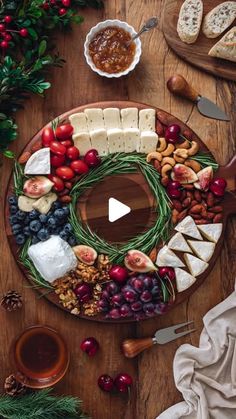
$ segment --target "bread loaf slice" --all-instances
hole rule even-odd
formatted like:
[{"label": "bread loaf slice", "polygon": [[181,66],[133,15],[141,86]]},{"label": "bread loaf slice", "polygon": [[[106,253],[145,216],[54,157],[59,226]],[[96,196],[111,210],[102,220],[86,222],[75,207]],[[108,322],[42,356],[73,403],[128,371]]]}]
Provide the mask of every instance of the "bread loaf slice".
[{"label": "bread loaf slice", "polygon": [[177,31],[179,36],[182,41],[188,44],[192,44],[196,41],[200,31],[203,13],[203,5],[202,0],[185,0],[181,7],[178,20],[177,27]]},{"label": "bread loaf slice", "polygon": [[217,6],[213,9],[204,17],[203,24],[203,29],[202,27],[204,33],[207,38],[215,38],[222,34],[228,27],[232,24],[236,17],[236,1],[227,1]]},{"label": "bread loaf slice", "polygon": [[236,62],[236,26],[235,26],[229,30],[211,49],[208,54],[209,55],[213,57],[216,57],[224,59],[231,61]]}]

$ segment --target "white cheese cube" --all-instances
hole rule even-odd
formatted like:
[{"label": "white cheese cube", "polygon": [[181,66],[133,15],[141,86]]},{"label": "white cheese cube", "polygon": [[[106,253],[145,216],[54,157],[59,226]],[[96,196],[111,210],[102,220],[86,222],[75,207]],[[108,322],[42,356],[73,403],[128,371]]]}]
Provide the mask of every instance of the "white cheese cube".
[{"label": "white cheese cube", "polygon": [[138,152],[147,154],[153,151],[156,151],[156,149],[158,142],[158,135],[155,133],[157,132],[147,131],[143,131],[142,133],[141,131],[140,141],[140,145],[139,149],[135,150]]},{"label": "white cheese cube", "polygon": [[71,114],[73,115],[69,116],[69,120],[74,129],[74,132],[72,133],[76,134],[82,132],[88,132],[87,119],[86,114],[83,112],[79,112],[81,113]]},{"label": "white cheese cube", "polygon": [[45,280],[51,283],[55,280],[63,276],[68,272],[76,268],[78,262],[76,257],[72,249],[67,242],[62,239],[58,236],[53,235],[51,238],[44,242],[40,242],[34,245],[31,245],[28,250],[28,254],[34,265],[37,270]]},{"label": "white cheese cube", "polygon": [[128,129],[124,129],[124,135],[125,147],[125,151],[126,153],[130,153],[135,151],[140,148],[140,131],[136,128],[126,128]]},{"label": "white cheese cube", "polygon": [[82,156],[84,156],[88,150],[90,150],[92,147],[90,139],[90,136],[88,132],[83,132],[75,134],[73,136],[74,145],[79,149],[81,157]]},{"label": "white cheese cube", "polygon": [[144,131],[151,131],[155,132],[156,130],[155,126],[156,124],[156,111],[153,109],[144,109],[139,112],[139,128],[141,132]]},{"label": "white cheese cube", "polygon": [[102,129],[105,127],[104,124],[103,113],[102,109],[98,108],[93,108],[89,109],[85,109],[85,111],[84,111],[87,117],[88,130],[91,131],[91,130]]},{"label": "white cheese cube", "polygon": [[90,136],[91,140],[92,148],[97,150],[100,156],[104,156],[108,154],[108,148],[107,131],[104,129],[97,129],[90,131]]},{"label": "white cheese cube", "polygon": [[130,128],[138,128],[138,109],[136,108],[125,108],[121,110],[122,127],[123,129]]},{"label": "white cheese cube", "polygon": [[103,110],[103,111],[105,126],[106,129],[119,128],[121,128],[120,111],[118,108],[107,108]]},{"label": "white cheese cube", "polygon": [[115,129],[111,129],[107,130],[108,144],[109,149],[109,153],[113,154],[114,153],[124,152],[125,150],[125,145],[124,134],[123,130],[113,128]]},{"label": "white cheese cube", "polygon": [[24,170],[24,174],[29,175],[36,175],[49,174],[51,173],[50,154],[50,149],[51,148],[47,147],[39,150],[32,154],[26,164]]}]

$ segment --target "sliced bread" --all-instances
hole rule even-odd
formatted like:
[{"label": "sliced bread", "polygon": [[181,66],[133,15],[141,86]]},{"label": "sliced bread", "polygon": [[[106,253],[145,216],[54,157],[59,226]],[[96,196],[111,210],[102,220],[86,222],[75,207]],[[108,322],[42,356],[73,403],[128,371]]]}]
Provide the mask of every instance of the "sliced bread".
[{"label": "sliced bread", "polygon": [[236,26],[235,26],[229,30],[211,49],[208,54],[209,55],[213,57],[216,57],[224,59],[231,61],[236,62]]},{"label": "sliced bread", "polygon": [[185,0],[181,7],[178,20],[177,27],[177,31],[179,36],[182,41],[188,44],[192,44],[196,41],[200,31],[203,13],[203,5],[202,0]]},{"label": "sliced bread", "polygon": [[215,38],[222,34],[228,27],[232,24],[236,17],[236,1],[227,1],[217,6],[213,9],[204,17],[202,30],[207,38]]}]

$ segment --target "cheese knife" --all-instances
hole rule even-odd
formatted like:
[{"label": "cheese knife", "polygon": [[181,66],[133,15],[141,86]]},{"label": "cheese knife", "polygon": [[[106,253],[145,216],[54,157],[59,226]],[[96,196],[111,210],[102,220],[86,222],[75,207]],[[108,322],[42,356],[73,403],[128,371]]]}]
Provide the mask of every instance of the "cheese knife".
[{"label": "cheese knife", "polygon": [[167,82],[167,87],[172,94],[185,98],[195,103],[196,103],[198,109],[201,114],[207,117],[219,120],[229,121],[230,119],[217,105],[210,100],[202,96],[196,92],[194,88],[190,86],[183,76],[176,74],[170,78]]}]

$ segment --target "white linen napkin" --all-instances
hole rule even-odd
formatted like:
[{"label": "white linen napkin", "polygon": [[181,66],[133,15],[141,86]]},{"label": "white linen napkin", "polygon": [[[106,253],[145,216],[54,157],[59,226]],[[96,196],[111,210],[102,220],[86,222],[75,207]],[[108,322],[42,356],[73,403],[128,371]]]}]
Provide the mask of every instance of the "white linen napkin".
[{"label": "white linen napkin", "polygon": [[209,311],[203,318],[204,327],[200,337],[199,348],[193,346],[189,344],[183,344],[176,352],[173,365],[175,383],[177,388],[182,394],[185,401],[179,403],[171,407],[157,417],[157,419],[236,419],[236,287],[234,292],[225,300]]}]

